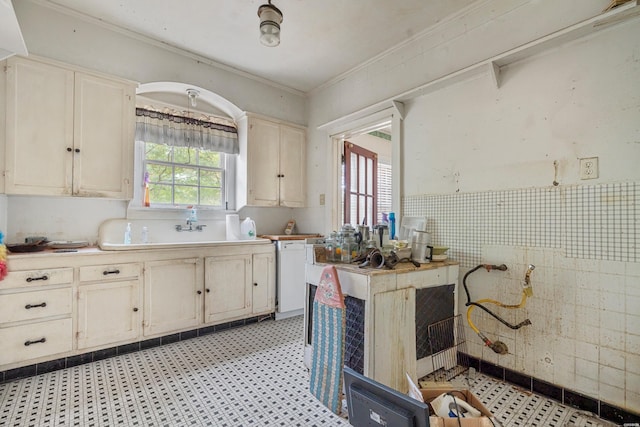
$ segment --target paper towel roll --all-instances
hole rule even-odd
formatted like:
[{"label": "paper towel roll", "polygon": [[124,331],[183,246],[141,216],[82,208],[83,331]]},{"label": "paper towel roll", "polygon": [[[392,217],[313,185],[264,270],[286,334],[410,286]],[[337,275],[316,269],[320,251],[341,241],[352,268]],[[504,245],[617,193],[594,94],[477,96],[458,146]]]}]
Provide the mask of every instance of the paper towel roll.
[{"label": "paper towel roll", "polygon": [[226,240],[239,240],[240,236],[239,214],[226,214]]}]

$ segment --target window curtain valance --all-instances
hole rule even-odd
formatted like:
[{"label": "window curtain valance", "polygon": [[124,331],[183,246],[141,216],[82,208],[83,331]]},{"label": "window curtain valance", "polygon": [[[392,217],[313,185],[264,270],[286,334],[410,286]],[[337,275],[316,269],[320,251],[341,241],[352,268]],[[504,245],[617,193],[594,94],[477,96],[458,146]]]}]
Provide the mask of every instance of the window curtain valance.
[{"label": "window curtain valance", "polygon": [[207,116],[207,121],[144,108],[136,108],[136,140],[141,141],[183,147],[199,148],[232,154],[239,154],[239,148],[237,128],[233,122],[223,118]]}]

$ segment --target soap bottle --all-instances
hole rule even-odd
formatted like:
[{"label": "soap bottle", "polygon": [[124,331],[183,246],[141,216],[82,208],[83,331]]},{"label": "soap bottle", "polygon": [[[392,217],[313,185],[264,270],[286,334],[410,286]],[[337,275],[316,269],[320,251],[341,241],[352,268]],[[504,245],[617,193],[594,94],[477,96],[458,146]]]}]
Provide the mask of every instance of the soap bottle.
[{"label": "soap bottle", "polygon": [[124,234],[124,244],[131,244],[131,223],[127,223],[127,225]]},{"label": "soap bottle", "polygon": [[189,221],[190,223],[194,223],[198,221],[197,216],[197,212],[195,208],[191,207],[189,217]]}]

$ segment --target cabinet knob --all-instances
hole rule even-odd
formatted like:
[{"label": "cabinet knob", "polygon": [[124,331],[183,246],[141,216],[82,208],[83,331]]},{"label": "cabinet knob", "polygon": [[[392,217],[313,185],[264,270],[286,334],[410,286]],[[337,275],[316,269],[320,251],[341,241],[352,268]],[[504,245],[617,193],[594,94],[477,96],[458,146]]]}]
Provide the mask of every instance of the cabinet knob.
[{"label": "cabinet knob", "polygon": [[207,293],[210,293],[210,289],[208,287],[206,290]]},{"label": "cabinet knob", "polygon": [[80,151],[80,149],[79,148],[75,148],[74,152],[75,151],[77,153],[81,152]]},{"label": "cabinet knob", "polygon": [[134,312],[138,312],[139,309],[136,307],[134,307],[133,310]]},{"label": "cabinet knob", "polygon": [[201,289],[200,291],[199,289],[197,292],[198,295],[201,295],[202,293]]},{"label": "cabinet knob", "polygon": [[66,150],[67,152],[71,152],[74,150],[70,147],[67,147]]},{"label": "cabinet knob", "polygon": [[252,284],[256,287],[258,286],[258,283],[256,283]]}]

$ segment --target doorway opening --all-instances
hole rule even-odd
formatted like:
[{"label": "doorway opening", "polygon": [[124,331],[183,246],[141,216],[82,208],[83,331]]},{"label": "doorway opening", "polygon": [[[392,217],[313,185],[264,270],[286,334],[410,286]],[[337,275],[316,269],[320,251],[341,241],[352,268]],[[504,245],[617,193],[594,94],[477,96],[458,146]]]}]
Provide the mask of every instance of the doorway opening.
[{"label": "doorway opening", "polygon": [[392,161],[391,122],[387,120],[340,138],[340,180],[339,196],[340,205],[339,210],[341,214],[339,224],[364,225],[371,227],[381,222],[382,215],[392,211]]}]

